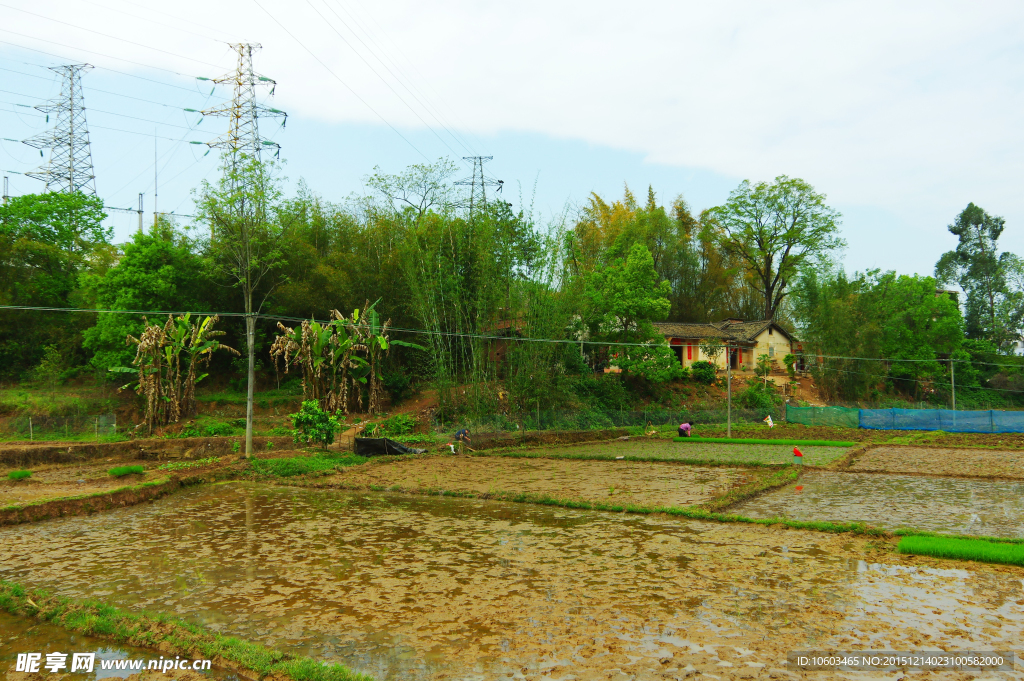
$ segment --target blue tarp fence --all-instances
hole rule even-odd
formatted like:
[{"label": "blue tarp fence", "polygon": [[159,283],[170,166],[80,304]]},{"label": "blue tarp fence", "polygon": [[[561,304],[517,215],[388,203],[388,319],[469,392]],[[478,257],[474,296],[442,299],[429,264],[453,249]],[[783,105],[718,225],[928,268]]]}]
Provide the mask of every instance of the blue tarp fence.
[{"label": "blue tarp fence", "polygon": [[1024,432],[1024,411],[957,411],[941,409],[865,409],[804,407],[787,407],[787,421],[809,425],[836,425],[885,430],[914,430],[956,432],[997,433],[1015,433]]}]

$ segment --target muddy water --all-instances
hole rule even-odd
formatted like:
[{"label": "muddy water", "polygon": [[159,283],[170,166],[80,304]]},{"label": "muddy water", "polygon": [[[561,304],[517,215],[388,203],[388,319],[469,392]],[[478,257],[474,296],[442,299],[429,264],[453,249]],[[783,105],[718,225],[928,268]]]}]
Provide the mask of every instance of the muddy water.
[{"label": "muddy water", "polygon": [[787,517],[791,519],[853,522],[861,521],[890,529],[905,528],[985,536],[1024,537],[1024,482],[927,477],[890,474],[869,474],[826,472],[807,472],[798,482],[730,508],[734,512],[752,517]]},{"label": "muddy water", "polygon": [[956,640],[995,650],[1020,639],[1024,612],[1019,575],[968,571],[930,577],[922,589],[938,595],[934,609],[921,610],[922,599],[903,595],[921,581],[919,570],[862,563],[862,540],[777,529],[553,509],[523,504],[266,487],[236,483],[198,488],[149,504],[92,516],[0,530],[0,576],[74,597],[96,597],[120,605],[177,614],[222,631],[321,659],[337,660],[382,679],[492,679],[550,674],[550,678],[676,678],[696,669],[730,679],[783,668],[786,651],[802,646],[851,641],[898,641],[927,624],[933,646]]},{"label": "muddy water", "polygon": [[[77,681],[95,681],[109,677],[126,678],[132,674],[132,670],[102,670],[101,660],[110,660],[151,660],[159,659],[160,655],[149,650],[76,635],[54,625],[11,615],[0,610],[0,674],[14,671],[18,653],[41,653],[44,664],[47,653],[60,652],[68,655],[69,667],[72,653],[95,653],[94,670],[90,673],[77,671],[71,676]],[[212,669],[195,676],[213,681],[238,681],[237,675],[223,670]],[[43,675],[50,675],[44,669]]]}]

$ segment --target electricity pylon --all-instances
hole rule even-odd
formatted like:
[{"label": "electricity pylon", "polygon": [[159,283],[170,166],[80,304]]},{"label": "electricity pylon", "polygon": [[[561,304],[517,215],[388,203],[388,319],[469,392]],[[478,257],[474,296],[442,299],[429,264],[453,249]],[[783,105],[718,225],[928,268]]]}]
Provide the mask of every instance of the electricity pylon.
[{"label": "electricity pylon", "polygon": [[229,128],[227,133],[208,143],[208,147],[229,150],[234,160],[240,153],[259,161],[263,148],[274,148],[278,154],[281,147],[275,142],[260,138],[258,121],[260,117],[283,117],[285,121],[288,115],[280,110],[257,103],[257,87],[270,86],[270,96],[274,94],[277,82],[253,71],[252,60],[253,52],[261,49],[261,44],[237,43],[230,46],[239,54],[236,71],[212,80],[218,84],[233,84],[233,96],[231,101],[223,103],[220,107],[201,111],[203,115],[229,118]]},{"label": "electricity pylon", "polygon": [[39,150],[50,149],[49,163],[25,175],[46,182],[46,192],[52,192],[96,194],[94,173],[81,82],[81,72],[94,67],[88,64],[53,66],[51,69],[62,76],[61,92],[58,97],[34,108],[47,115],[47,122],[54,116],[54,127],[50,130],[27,139],[22,142]]},{"label": "electricity pylon", "polygon": [[495,180],[484,175],[483,164],[493,159],[493,156],[469,156],[462,159],[473,162],[473,176],[454,182],[458,186],[470,186],[469,214],[473,215],[475,206],[486,206],[486,186],[497,187],[497,192],[501,191],[503,184],[503,180]]}]

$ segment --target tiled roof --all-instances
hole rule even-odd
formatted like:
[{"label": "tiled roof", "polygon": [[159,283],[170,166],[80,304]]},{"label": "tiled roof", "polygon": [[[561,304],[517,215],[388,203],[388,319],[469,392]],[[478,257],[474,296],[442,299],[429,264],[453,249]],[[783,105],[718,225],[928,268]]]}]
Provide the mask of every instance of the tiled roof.
[{"label": "tiled roof", "polygon": [[[707,324],[662,322],[653,323],[662,335],[669,337],[702,339],[707,338],[719,338],[725,340],[733,340],[743,342],[752,342],[767,328],[774,323],[769,320],[742,322],[726,321]],[[775,323],[775,328],[792,341],[792,336]]]}]

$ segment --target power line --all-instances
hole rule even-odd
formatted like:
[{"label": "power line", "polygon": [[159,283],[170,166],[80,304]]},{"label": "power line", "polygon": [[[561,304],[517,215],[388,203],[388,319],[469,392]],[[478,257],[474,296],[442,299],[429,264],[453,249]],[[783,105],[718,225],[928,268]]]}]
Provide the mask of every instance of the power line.
[{"label": "power line", "polygon": [[[6,29],[0,28],[0,32],[3,32],[64,47],[72,50],[76,50],[135,65],[144,68],[163,71],[194,80],[195,76],[160,67],[144,64],[140,62],[87,49],[74,47],[54,41],[38,38]],[[111,72],[164,86],[183,90],[192,93],[199,92],[194,88],[189,88],[133,74],[108,67],[95,67]],[[0,40],[0,44],[10,45],[17,48],[42,54],[67,62],[68,58],[52,53],[6,41]]]},{"label": "power line", "polygon": [[[311,0],[307,0],[307,3],[335,33],[360,59],[399,99],[438,139],[438,140],[454,154],[458,154],[420,115],[406,100],[370,63],[334,26],[313,4]],[[351,27],[327,4],[328,8],[335,16],[344,25],[352,31]],[[373,54],[375,53],[357,36],[355,37]],[[395,77],[388,67],[378,58],[381,63],[393,77]],[[440,124],[441,123],[435,116],[435,120]],[[414,97],[416,96],[406,88]],[[465,151],[470,151],[467,147]],[[447,129],[442,123],[443,128]],[[423,106],[422,102],[419,103]]]},{"label": "power line", "polygon": [[130,40],[114,35],[108,34],[81,26],[76,24],[64,21],[2,3],[0,3],[0,7],[4,7],[21,12],[70,27],[99,35],[103,37],[116,40],[140,47],[156,51],[182,59],[209,66],[219,69],[219,66],[190,57],[178,54],[149,45]]},{"label": "power line", "polygon": [[409,140],[393,125],[388,121],[350,86],[344,81],[325,63],[301,41],[279,21],[257,0],[252,0],[263,12],[308,53],[326,70],[358,99],[362,103],[414,150],[428,162],[431,160]]}]

